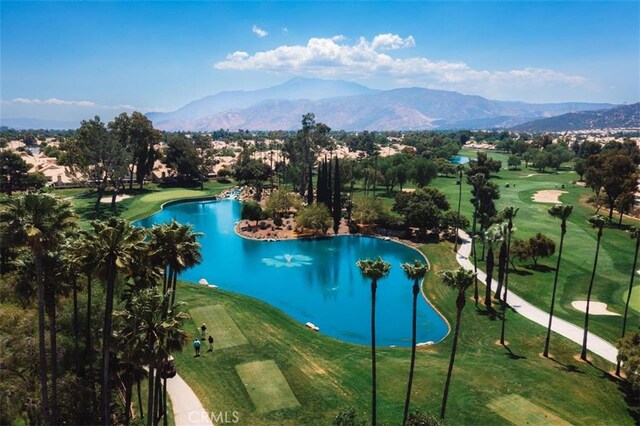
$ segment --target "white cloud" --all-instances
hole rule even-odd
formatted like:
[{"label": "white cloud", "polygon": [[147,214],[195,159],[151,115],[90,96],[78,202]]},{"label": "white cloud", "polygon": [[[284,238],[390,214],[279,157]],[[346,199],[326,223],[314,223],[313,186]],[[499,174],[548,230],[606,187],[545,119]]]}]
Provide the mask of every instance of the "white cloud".
[{"label": "white cloud", "polygon": [[134,110],[139,109],[134,106],[126,104],[124,105],[100,105],[93,102],[92,101],[64,100],[53,97],[48,99],[26,98],[19,97],[8,101],[3,100],[2,103],[7,104],[30,105],[41,105],[64,106],[69,106],[93,108],[98,108],[118,110]]},{"label": "white cloud", "polygon": [[288,35],[289,31],[287,27],[285,27],[282,29],[282,33],[286,35]]},{"label": "white cloud", "polygon": [[259,38],[262,38],[268,35],[268,32],[260,28],[254,24],[252,28],[252,32],[256,34]]},{"label": "white cloud", "polygon": [[456,89],[460,88],[485,93],[507,93],[510,88],[529,88],[555,85],[576,86],[585,84],[587,80],[581,76],[569,75],[550,69],[530,67],[521,69],[503,70],[477,70],[462,62],[442,60],[434,60],[424,57],[392,57],[391,51],[415,47],[416,41],[412,36],[404,37],[391,33],[376,35],[371,41],[362,37],[354,44],[347,43],[341,34],[330,38],[310,38],[306,45],[283,45],[273,49],[252,54],[242,51],[237,51],[230,54],[222,61],[215,63],[214,68],[222,70],[263,70],[286,74],[304,74],[325,77],[384,77],[410,84],[424,84],[443,89]]}]

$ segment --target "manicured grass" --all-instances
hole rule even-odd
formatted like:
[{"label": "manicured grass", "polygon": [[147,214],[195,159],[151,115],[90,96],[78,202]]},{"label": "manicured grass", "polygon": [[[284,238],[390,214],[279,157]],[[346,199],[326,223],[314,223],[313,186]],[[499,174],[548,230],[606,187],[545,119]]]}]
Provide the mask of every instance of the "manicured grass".
[{"label": "manicured grass", "polygon": [[[551,204],[533,202],[530,197],[540,189],[561,189],[563,184],[568,193],[560,196],[561,202],[574,205],[574,211],[568,222],[558,287],[555,314],[581,327],[584,322],[584,314],[574,309],[570,303],[575,300],[585,300],[590,279],[595,251],[596,234],[587,220],[596,210],[585,202],[591,191],[586,188],[571,184],[579,178],[574,172],[563,170],[559,173],[540,173],[534,169],[525,169],[523,164],[523,169],[513,171],[503,170],[492,180],[500,186],[501,197],[496,204],[499,210],[511,206],[520,209],[514,222],[516,229],[514,238],[526,239],[541,231],[559,244],[560,221],[551,217],[547,212]],[[633,258],[634,244],[625,230],[612,226],[604,229],[592,300],[607,303],[612,311],[623,314]],[[517,270],[511,270],[510,285],[513,290],[530,302],[544,310],[548,310],[549,306],[557,255],[540,260],[540,268],[535,269],[526,264],[517,264]],[[619,338],[622,322],[621,317],[591,315],[590,320],[590,330],[613,343]],[[453,209],[457,208],[458,189],[455,178],[438,178],[431,184],[446,193]],[[472,218],[471,188],[463,178],[463,198],[461,211],[467,218]],[[640,324],[640,308],[636,299],[638,291],[636,286],[634,298],[635,303],[630,311],[629,324]],[[488,153],[492,157],[502,160],[505,167],[506,154]],[[460,154],[475,157],[475,153],[462,150]],[[636,224],[638,221],[625,219],[622,223]]]},{"label": "manicured grass", "polygon": [[[240,345],[243,345],[248,343],[246,338],[234,321],[225,310],[224,306],[215,305],[213,306],[203,307],[194,309],[189,312],[193,321],[196,325],[205,323],[209,325],[207,331],[214,337],[214,349],[222,349]],[[208,349],[208,341],[203,343],[203,349],[206,345]]]},{"label": "manicured grass", "polygon": [[[74,196],[71,200],[76,211],[81,217],[83,226],[87,226],[89,220],[106,218],[115,215],[133,221],[150,215],[159,210],[162,204],[171,200],[203,197],[217,195],[225,189],[235,185],[231,183],[220,183],[216,181],[205,182],[204,189],[188,189],[175,187],[167,188],[162,188],[155,184],[146,184],[142,190],[134,189],[125,193],[133,196],[117,202],[115,211],[111,210],[109,202],[101,204],[98,212],[95,208],[95,202],[98,195],[94,192],[83,192]],[[104,196],[111,196],[111,193],[105,193]]]},{"label": "manicured grass", "polygon": [[[370,349],[366,346],[348,344],[309,330],[280,311],[259,300],[217,289],[213,291],[202,286],[179,283],[178,299],[187,303],[190,310],[222,305],[246,337],[250,344],[219,350],[194,358],[191,349],[175,355],[178,372],[190,385],[208,411],[238,410],[241,424],[328,424],[339,409],[352,405],[367,419],[370,401]],[[607,375],[611,365],[595,356],[594,365],[577,363],[573,358],[578,347],[560,336],[555,338],[553,347],[554,361],[539,357],[544,343],[544,329],[510,311],[507,326],[508,349],[494,344],[500,334],[500,321],[486,315],[483,308],[476,309],[470,300],[463,313],[461,330],[447,413],[447,424],[509,424],[508,420],[489,410],[488,405],[497,398],[512,394],[519,395],[535,406],[551,408],[558,417],[571,424],[634,424],[625,400],[624,385]],[[273,359],[301,406],[264,413],[256,409],[246,388],[236,369],[236,365]],[[378,416],[381,424],[397,424],[401,421],[410,355],[409,348],[378,348]],[[442,343],[418,349],[411,407],[438,414],[452,339],[450,334]],[[425,290],[436,307],[452,322],[455,315],[455,293],[441,285],[438,270],[457,268],[449,243],[421,246],[434,267],[425,281]],[[191,321],[187,326],[197,337],[200,323]]]},{"label": "manicured grass", "polygon": [[280,370],[273,360],[268,360],[264,361],[255,361],[238,365],[236,366],[236,370],[243,383],[248,394],[257,412],[262,413],[266,413],[277,410],[300,407],[300,405],[285,378]]},{"label": "manicured grass", "polygon": [[529,424],[536,425],[545,425],[549,424],[557,426],[570,426],[570,424],[555,415],[552,410],[532,403],[526,399],[516,394],[506,395],[495,399],[488,404],[488,407],[502,417],[517,425]]}]

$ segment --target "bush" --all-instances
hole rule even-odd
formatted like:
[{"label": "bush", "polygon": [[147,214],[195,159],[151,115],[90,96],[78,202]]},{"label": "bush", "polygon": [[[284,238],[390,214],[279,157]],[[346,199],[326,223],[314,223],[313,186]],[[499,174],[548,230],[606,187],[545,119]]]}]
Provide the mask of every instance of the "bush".
[{"label": "bush", "polygon": [[417,410],[410,413],[407,420],[407,426],[443,426],[444,422],[437,416],[431,413],[426,413],[420,410]]}]

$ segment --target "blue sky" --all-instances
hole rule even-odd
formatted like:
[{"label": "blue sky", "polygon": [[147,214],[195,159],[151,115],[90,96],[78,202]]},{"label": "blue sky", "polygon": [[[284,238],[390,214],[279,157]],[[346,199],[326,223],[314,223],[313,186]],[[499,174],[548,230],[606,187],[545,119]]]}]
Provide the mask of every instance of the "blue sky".
[{"label": "blue sky", "polygon": [[640,100],[640,3],[636,1],[608,2],[579,1],[489,2],[108,2],[0,2],[0,6],[1,48],[1,114],[3,118],[28,117],[67,120],[89,117],[97,113],[106,118],[122,111],[174,110],[192,100],[224,90],[251,90],[276,84],[297,76],[344,79],[377,88],[416,86],[450,90],[492,98],[536,102],[584,101],[620,103]]}]

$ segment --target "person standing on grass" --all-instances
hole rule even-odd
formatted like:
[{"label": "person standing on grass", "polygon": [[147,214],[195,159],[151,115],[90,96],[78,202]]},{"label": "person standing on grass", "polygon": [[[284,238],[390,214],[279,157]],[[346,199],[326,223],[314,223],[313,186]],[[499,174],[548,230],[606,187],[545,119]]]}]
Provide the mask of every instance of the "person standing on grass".
[{"label": "person standing on grass", "polygon": [[212,352],[213,351],[213,347],[214,339],[212,335],[209,335],[208,341],[210,346],[208,352]]},{"label": "person standing on grass", "polygon": [[206,327],[205,323],[203,323],[200,328],[201,332],[201,336],[202,340],[204,340],[206,336],[206,331],[207,327]]},{"label": "person standing on grass", "polygon": [[200,355],[200,348],[201,344],[199,340],[200,339],[196,339],[193,344],[195,352],[195,357],[199,357]]}]

